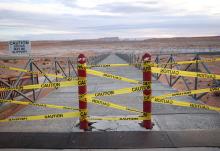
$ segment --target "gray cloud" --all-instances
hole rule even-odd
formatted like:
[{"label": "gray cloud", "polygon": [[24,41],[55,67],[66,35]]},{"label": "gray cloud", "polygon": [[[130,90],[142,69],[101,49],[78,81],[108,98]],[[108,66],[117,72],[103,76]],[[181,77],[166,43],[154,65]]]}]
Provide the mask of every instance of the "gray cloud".
[{"label": "gray cloud", "polygon": [[[102,5],[98,5],[97,7],[93,8],[102,12],[121,13],[124,15],[118,16],[83,15],[72,15],[68,14],[58,15],[39,13],[29,13],[18,11],[4,10],[0,10],[0,33],[0,37],[5,37],[1,35],[8,32],[8,35],[12,36],[14,31],[19,31],[20,35],[15,35],[15,38],[26,39],[67,39],[90,38],[113,36],[120,36],[127,37],[132,36],[141,37],[143,36],[141,31],[148,31],[150,37],[154,37],[154,33],[153,31],[183,36],[181,35],[188,34],[199,35],[208,33],[213,34],[213,33],[220,34],[219,30],[220,24],[220,16],[196,15],[175,16],[175,14],[172,15],[165,13],[167,8],[161,8],[157,1],[151,0],[153,1],[142,2],[137,4],[121,3],[114,3]],[[50,3],[54,2],[58,2],[71,8],[80,8],[75,1],[61,0],[49,0]],[[66,34],[59,33],[55,34],[48,33],[37,34],[27,33],[27,31],[36,31],[41,30],[66,31]],[[37,4],[37,0],[31,1]]]},{"label": "gray cloud", "polygon": [[79,7],[76,2],[78,1],[74,0],[76,1],[72,0],[56,0],[59,2],[68,7],[74,8]]},{"label": "gray cloud", "polygon": [[97,6],[96,9],[106,12],[119,13],[143,13],[160,11],[161,7],[160,9],[156,4],[158,3],[154,1],[149,1],[151,2],[146,2],[143,4],[149,4],[147,5],[134,5],[127,3],[117,3],[105,4]]},{"label": "gray cloud", "polygon": [[[18,24],[17,27],[26,26],[24,27],[31,28],[43,28],[47,27],[51,29],[56,28],[64,28],[69,25],[69,27],[72,26],[77,26],[76,22],[80,22],[80,17],[74,16],[56,15],[49,15],[41,14],[29,13],[12,11],[4,10],[0,10],[0,24],[5,22],[3,21],[5,21],[13,23]],[[7,25],[10,27],[15,27],[13,26]],[[24,24],[25,25],[20,25],[20,24]]]},{"label": "gray cloud", "polygon": [[153,1],[148,1],[144,2],[144,1],[140,3],[151,5],[155,5],[160,3],[159,2],[155,0],[151,0]]},{"label": "gray cloud", "polygon": [[81,29],[95,30],[98,31],[98,30],[103,31],[116,31],[134,29],[145,29],[149,28],[160,29],[171,29],[175,30],[184,29],[202,29],[206,30],[212,28],[218,29],[220,26],[220,18],[214,18],[207,16],[186,16],[178,17],[172,16],[174,17],[168,16],[163,16],[160,20],[160,17],[158,16],[154,16],[154,19],[159,21],[155,22],[149,21],[145,21],[145,23],[137,23],[133,22],[128,24],[118,23],[105,25],[99,26],[93,26],[81,27]]}]

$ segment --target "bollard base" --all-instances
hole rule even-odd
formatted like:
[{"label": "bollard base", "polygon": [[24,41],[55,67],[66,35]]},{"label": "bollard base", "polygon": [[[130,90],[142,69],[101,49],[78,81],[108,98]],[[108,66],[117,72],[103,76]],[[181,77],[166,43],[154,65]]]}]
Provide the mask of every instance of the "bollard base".
[{"label": "bollard base", "polygon": [[84,126],[86,125],[80,125],[82,124],[78,121],[75,125],[74,123],[74,127],[76,127],[82,130],[87,131],[92,131],[93,128],[95,128],[91,125],[93,124],[96,122],[86,122],[89,124],[85,126],[88,126],[85,128]]},{"label": "bollard base", "polygon": [[153,122],[149,121],[144,121],[141,123],[139,123],[140,126],[145,128],[148,129],[153,129],[153,127],[155,124]]}]

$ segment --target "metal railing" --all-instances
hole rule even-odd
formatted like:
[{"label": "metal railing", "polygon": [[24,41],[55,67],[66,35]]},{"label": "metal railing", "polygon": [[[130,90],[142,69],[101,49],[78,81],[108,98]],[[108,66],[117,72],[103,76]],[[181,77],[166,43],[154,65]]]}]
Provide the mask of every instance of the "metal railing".
[{"label": "metal railing", "polygon": [[[15,61],[15,59],[17,64],[20,61],[19,67],[15,65],[11,66],[13,67],[22,68],[23,69],[29,71],[28,76],[27,78],[27,72],[19,72],[19,74],[15,71],[11,71],[12,73],[16,75],[9,78],[0,78],[0,87],[19,87],[25,84],[36,84],[40,83],[41,84],[48,83],[57,82],[61,81],[65,79],[69,79],[76,78],[77,76],[77,58],[75,57],[61,57],[57,58],[47,57],[39,57],[35,58],[23,57],[16,56],[18,57],[0,57],[0,60],[6,63],[0,65],[4,65],[7,66],[7,63],[11,60]],[[19,96],[21,96],[24,100],[28,100],[29,101],[34,102],[39,99],[39,97],[43,91],[43,88],[35,90],[36,89],[30,90],[25,90],[17,91],[19,90],[7,91],[2,91],[0,94],[0,99],[13,99]],[[96,54],[96,55],[88,57],[87,60],[89,64],[96,64],[106,58],[109,54]],[[51,77],[46,74],[62,75],[66,78]],[[0,70],[9,70],[7,69],[6,69],[0,68]],[[36,72],[38,73],[40,74],[36,74]],[[29,93],[32,92],[31,94]]]},{"label": "metal railing", "polygon": [[[18,77],[10,77],[8,78],[4,78],[2,79],[5,83],[1,82],[0,83],[0,87],[9,87],[9,86],[5,84],[8,83],[6,84],[13,85],[14,85]],[[19,83],[18,85],[21,86],[32,84],[32,79],[30,75],[24,75],[24,76],[20,78]],[[10,92],[10,91],[1,91],[0,94],[0,99],[3,99],[7,97]],[[18,92],[14,91],[11,92],[13,93],[11,93],[9,98],[11,99],[15,99],[13,98],[20,96],[20,94]],[[37,84],[39,83],[38,79],[38,75],[36,73],[34,76],[33,84]],[[21,92],[25,94],[26,93],[33,91],[31,90],[21,90]]]},{"label": "metal railing", "polygon": [[[195,52],[191,53],[174,53],[172,54],[168,53],[152,54],[153,62],[159,64],[164,64],[163,68],[175,69],[180,70],[187,71],[200,72],[212,74],[214,72],[210,70],[209,65],[210,63],[201,62],[197,62],[194,64],[191,63],[186,65],[173,65],[172,63],[179,61],[181,61],[178,59],[182,58],[181,62],[182,61],[187,61],[185,60],[189,58],[192,60],[202,60],[203,58],[207,58],[220,57],[220,52]],[[188,77],[179,76],[167,75],[157,74],[153,74],[153,75],[156,80],[160,80],[162,76],[164,76],[166,82],[170,87],[174,87],[177,83],[181,81],[184,85],[186,89],[184,90],[197,90],[199,87],[199,81],[198,77],[192,78],[191,77],[191,82]],[[136,65],[137,69],[142,67],[137,63],[140,63],[141,59],[141,54],[123,54],[117,53],[116,55],[128,62],[129,64],[138,64]],[[211,79],[209,87],[216,87],[220,86],[220,82],[219,80]],[[191,96],[196,100],[200,99],[206,95],[208,93],[201,93],[200,95],[196,94],[192,95]]]}]

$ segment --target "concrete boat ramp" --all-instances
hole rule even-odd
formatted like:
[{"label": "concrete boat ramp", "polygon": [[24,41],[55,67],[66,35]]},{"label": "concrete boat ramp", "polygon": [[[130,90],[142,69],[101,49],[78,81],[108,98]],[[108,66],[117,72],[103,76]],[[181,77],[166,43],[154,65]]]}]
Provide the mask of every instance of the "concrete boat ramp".
[{"label": "concrete boat ramp", "polygon": [[[129,149],[154,148],[148,150],[192,150],[196,149],[203,150],[217,150],[220,145],[220,116],[219,112],[209,111],[202,109],[189,108],[162,104],[153,104],[152,120],[154,124],[153,130],[147,130],[139,125],[140,121],[96,121],[92,123],[92,130],[87,132],[80,131],[78,125],[79,121],[78,118],[71,118],[50,120],[28,121],[18,121],[0,124],[0,130],[1,134],[0,143],[0,148],[32,148],[61,149],[66,148],[85,149],[92,148],[101,149],[106,148],[111,149],[115,148],[120,149],[125,148]],[[78,107],[78,91],[77,87],[66,87],[55,90],[45,97],[37,101],[37,103],[42,103]],[[135,84],[128,83],[121,81],[88,75],[88,93],[92,93],[135,86]],[[142,111],[143,96],[142,92],[135,92],[135,93],[119,95],[115,96],[99,97],[100,99],[126,106],[136,108]],[[112,117],[123,116],[136,116],[131,112],[123,111],[105,107],[94,104],[89,104],[88,109],[90,116]],[[142,71],[134,67],[114,67],[110,68],[93,68],[97,70],[137,80],[142,80]],[[68,112],[65,110],[53,109],[33,106],[28,106],[11,117],[39,115]],[[154,96],[175,92],[176,90],[153,79],[152,90]],[[118,63],[127,63],[118,56],[111,54],[99,64]],[[191,97],[185,96],[173,98],[176,100],[189,102],[202,103],[199,101],[194,101]]]}]

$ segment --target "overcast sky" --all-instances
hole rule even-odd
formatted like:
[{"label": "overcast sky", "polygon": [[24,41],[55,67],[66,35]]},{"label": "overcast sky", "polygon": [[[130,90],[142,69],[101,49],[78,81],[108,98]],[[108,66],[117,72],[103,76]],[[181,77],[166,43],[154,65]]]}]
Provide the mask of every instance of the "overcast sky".
[{"label": "overcast sky", "polygon": [[49,39],[54,40],[61,39],[65,40],[72,39],[85,39],[103,37],[109,37],[118,36],[122,38],[161,37],[192,36],[207,36],[220,35],[220,0],[0,0],[0,40],[24,39],[37,40],[45,40]]}]

